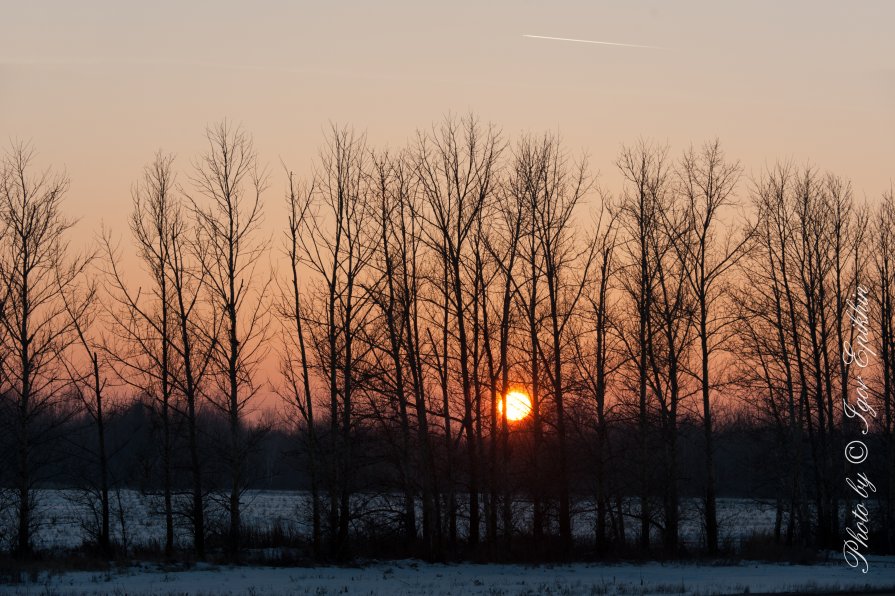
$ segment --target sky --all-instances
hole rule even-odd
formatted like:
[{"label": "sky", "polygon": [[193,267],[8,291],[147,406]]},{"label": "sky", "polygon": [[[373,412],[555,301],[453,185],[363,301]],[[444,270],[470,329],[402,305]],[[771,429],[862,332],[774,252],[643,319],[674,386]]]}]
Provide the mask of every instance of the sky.
[{"label": "sky", "polygon": [[[526,131],[559,133],[572,153],[586,152],[603,188],[618,193],[620,180],[613,163],[621,145],[642,138],[670,144],[673,153],[718,136],[730,157],[741,159],[748,179],[777,159],[791,159],[851,178],[858,198],[876,199],[895,179],[895,2],[758,1],[742,2],[689,1],[547,2],[520,1],[380,2],[169,1],[133,2],[107,0],[3,2],[0,24],[0,142],[31,141],[38,152],[37,165],[64,168],[72,181],[64,209],[79,220],[72,239],[87,245],[103,225],[119,238],[125,237],[133,183],[158,149],[175,153],[182,183],[187,181],[192,159],[204,148],[204,127],[227,117],[252,133],[262,162],[273,172],[265,198],[268,229],[272,235],[283,232],[284,163],[299,176],[308,174],[330,121],[364,130],[373,146],[397,148],[446,114],[472,112],[501,126],[508,139]],[[613,46],[531,38],[527,34],[652,47]]]},{"label": "sky", "polygon": [[[176,153],[182,181],[203,144],[204,126],[226,117],[251,131],[261,158],[274,173],[266,199],[270,220],[277,221],[285,183],[281,161],[299,174],[308,173],[329,121],[365,129],[373,145],[398,147],[445,114],[472,112],[501,126],[509,139],[526,130],[559,132],[572,152],[587,152],[605,187],[617,191],[618,176],[612,164],[620,146],[643,137],[671,144],[673,153],[716,136],[752,175],[777,158],[790,158],[850,177],[859,196],[877,197],[895,178],[895,2],[642,2],[384,2],[162,1],[137,3],[106,0],[5,2],[0,29],[0,141],[30,140],[39,151],[38,164],[66,168],[72,182],[66,208],[81,218],[76,233],[91,236],[102,222],[113,230],[123,227],[130,207],[130,186],[158,148]],[[655,46],[662,49],[609,46],[527,38],[526,34]]]}]

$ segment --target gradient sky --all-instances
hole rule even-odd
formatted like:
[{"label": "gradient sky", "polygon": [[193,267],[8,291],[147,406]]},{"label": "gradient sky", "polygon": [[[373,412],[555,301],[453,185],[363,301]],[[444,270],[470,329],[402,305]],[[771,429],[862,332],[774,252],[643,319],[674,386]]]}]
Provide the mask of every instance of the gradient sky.
[{"label": "gradient sky", "polygon": [[[729,154],[742,160],[747,172],[758,172],[766,161],[788,156],[851,177],[859,196],[877,197],[895,176],[895,2],[508,2],[202,2],[39,1],[5,2],[0,30],[0,138],[33,140],[41,163],[65,167],[73,181],[66,209],[81,217],[78,233],[92,234],[102,221],[121,232],[130,206],[130,186],[158,147],[176,153],[181,171],[202,147],[204,126],[227,116],[253,133],[261,157],[275,174],[267,196],[269,219],[278,220],[283,186],[281,159],[298,173],[307,172],[329,120],[366,129],[372,143],[396,147],[445,113],[472,111],[501,125],[509,137],[523,130],[558,130],[572,150],[587,150],[606,187],[616,190],[618,179],[612,164],[620,144],[642,136],[669,142],[677,154],[688,143],[719,135]],[[523,38],[523,33],[656,46],[664,49],[616,47]]]},{"label": "gradient sky", "polygon": [[[573,151],[587,150],[604,188],[617,193],[620,181],[613,164],[620,145],[642,136],[671,144],[676,155],[689,143],[720,136],[729,155],[741,159],[747,174],[759,172],[768,161],[788,157],[851,177],[858,197],[877,198],[895,176],[895,2],[507,2],[290,2],[126,2],[103,0],[4,2],[0,24],[0,140],[31,140],[39,152],[39,164],[66,168],[72,180],[65,211],[79,218],[74,245],[90,243],[103,223],[119,238],[126,237],[131,185],[158,148],[177,153],[180,181],[186,183],[191,159],[204,148],[204,126],[227,117],[252,132],[261,158],[274,174],[266,196],[268,229],[282,234],[284,178],[281,159],[300,175],[308,173],[329,121],[355,124],[376,146],[398,147],[446,113],[474,112],[501,125],[509,138],[526,131],[558,131]],[[662,47],[653,49],[585,44],[524,38],[524,33]]]}]

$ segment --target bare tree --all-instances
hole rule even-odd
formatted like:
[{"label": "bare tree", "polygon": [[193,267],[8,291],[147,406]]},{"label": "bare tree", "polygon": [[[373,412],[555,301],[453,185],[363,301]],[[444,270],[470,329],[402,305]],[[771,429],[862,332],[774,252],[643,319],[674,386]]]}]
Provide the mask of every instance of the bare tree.
[{"label": "bare tree", "polygon": [[889,550],[895,546],[895,397],[895,316],[895,197],[891,188],[883,194],[877,213],[873,234],[875,276],[878,284],[880,310],[878,320],[880,336],[880,357],[881,363],[883,414],[882,418],[884,439],[888,457],[887,482],[887,496],[883,512],[885,521],[886,537]]},{"label": "bare tree", "polygon": [[262,216],[261,196],[266,184],[266,173],[259,168],[252,140],[244,131],[224,121],[206,131],[209,148],[197,163],[193,183],[206,205],[195,196],[191,200],[199,231],[200,242],[205,246],[201,262],[210,296],[212,316],[222,322],[223,337],[216,341],[214,353],[215,390],[208,393],[209,402],[227,416],[229,434],[225,450],[230,477],[228,506],[230,518],[228,537],[228,552],[236,558],[240,550],[241,496],[248,482],[247,458],[259,439],[258,432],[248,432],[244,419],[260,385],[257,379],[259,364],[265,355],[268,330],[266,291],[270,283],[258,270],[268,246],[266,239],[259,239]]},{"label": "bare tree", "polygon": [[639,455],[637,465],[639,471],[640,531],[640,545],[643,550],[649,550],[651,522],[648,427],[650,408],[649,378],[652,331],[651,322],[655,307],[657,275],[652,242],[663,225],[661,209],[664,194],[668,191],[670,170],[666,147],[655,147],[641,140],[637,146],[623,148],[616,164],[627,182],[619,207],[621,231],[625,232],[624,251],[631,269],[623,281],[623,288],[633,302],[636,327],[632,334],[634,341],[626,341],[626,347],[633,364],[634,379],[638,401],[637,408]]},{"label": "bare tree", "polygon": [[[498,160],[502,147],[499,133],[492,127],[483,128],[471,115],[459,120],[449,117],[427,134],[420,134],[416,154],[416,165],[422,195],[426,203],[427,233],[430,246],[438,252],[445,266],[445,316],[449,315],[457,333],[457,356],[463,400],[462,426],[465,436],[469,467],[469,544],[478,545],[480,528],[478,454],[474,437],[474,409],[473,382],[470,366],[469,348],[467,283],[462,273],[465,256],[479,214],[493,198]],[[442,349],[446,373],[448,354]]]},{"label": "bare tree", "polygon": [[[495,209],[498,215],[498,226],[489,226],[490,234],[486,234],[485,246],[495,265],[495,276],[499,278],[500,298],[496,315],[497,337],[497,363],[494,362],[492,332],[489,324],[487,303],[483,305],[483,334],[491,388],[491,437],[490,456],[492,469],[493,483],[500,486],[503,501],[501,515],[506,550],[510,549],[512,537],[512,494],[509,479],[510,458],[509,441],[509,423],[506,410],[501,404],[510,388],[510,336],[514,315],[512,308],[516,298],[517,282],[514,278],[520,256],[520,241],[523,231],[526,209],[526,199],[521,193],[510,190],[511,184],[507,182],[502,186]],[[492,491],[492,513],[495,518],[490,525],[497,526],[496,486]],[[487,297],[487,289],[482,294]],[[502,459],[498,463],[498,453]]]},{"label": "bare tree", "polygon": [[[574,361],[583,393],[592,396],[596,429],[596,463],[595,470],[596,494],[595,544],[599,552],[605,552],[608,546],[608,518],[611,511],[609,483],[607,469],[612,458],[609,433],[610,427],[609,418],[611,405],[609,401],[611,375],[619,367],[618,348],[612,334],[614,310],[612,306],[612,292],[619,266],[616,252],[618,240],[618,224],[617,215],[611,211],[609,197],[603,197],[603,204],[595,224],[596,264],[596,274],[593,282],[587,289],[586,298],[589,306],[586,320],[592,334],[589,352],[586,347],[587,342],[576,336],[574,343]],[[616,530],[617,539],[622,544],[624,540],[623,526]]]},{"label": "bare tree", "polygon": [[107,307],[111,325],[112,344],[106,346],[106,351],[119,378],[128,386],[150,398],[161,422],[162,497],[165,522],[165,556],[172,557],[174,549],[174,519],[173,486],[176,401],[174,376],[183,372],[176,362],[174,344],[177,330],[170,268],[172,236],[178,215],[178,205],[175,197],[175,174],[173,170],[173,156],[158,152],[152,163],[144,167],[143,178],[132,188],[133,208],[130,219],[130,228],[139,259],[149,277],[148,287],[134,290],[123,276],[116,251],[108,234],[103,238],[110,302]]},{"label": "bare tree", "polygon": [[780,504],[789,510],[785,542],[791,545],[796,537],[805,544],[810,540],[810,524],[806,492],[809,488],[803,474],[805,439],[807,433],[809,446],[813,443],[811,425],[811,367],[810,363],[811,341],[799,271],[805,272],[804,241],[811,233],[799,222],[799,196],[806,197],[799,189],[804,180],[791,164],[778,164],[766,172],[756,181],[753,196],[757,222],[757,244],[746,264],[746,275],[753,283],[742,290],[743,320],[746,330],[741,333],[749,345],[749,351],[757,360],[754,370],[762,372],[767,389],[766,404],[778,425],[782,451],[786,456],[785,477],[780,481],[786,492]]},{"label": "bare tree", "polygon": [[35,172],[33,168],[34,151],[28,144],[16,144],[9,149],[3,159],[0,180],[0,216],[3,226],[2,247],[0,251],[0,275],[2,279],[2,351],[4,355],[0,372],[3,384],[12,398],[11,434],[15,437],[15,474],[17,525],[15,553],[23,558],[32,552],[32,532],[39,520],[34,517],[38,499],[34,491],[35,484],[43,480],[49,458],[47,447],[64,416],[67,396],[66,374],[60,358],[77,338],[61,297],[80,277],[89,259],[82,257],[72,258],[65,236],[73,224],[61,212],[62,198],[69,184],[64,174],[54,174],[49,170]]},{"label": "bare tree", "polygon": [[377,253],[371,264],[378,270],[378,279],[371,281],[368,293],[383,317],[387,336],[386,350],[390,361],[387,373],[382,375],[385,392],[392,398],[397,415],[399,430],[396,453],[397,466],[403,490],[403,521],[405,536],[411,546],[416,540],[416,498],[415,481],[411,463],[412,435],[410,415],[410,385],[406,377],[404,357],[407,329],[400,311],[400,296],[401,290],[400,269],[407,265],[400,258],[400,231],[397,219],[406,216],[402,194],[406,194],[406,187],[400,184],[403,180],[397,176],[392,158],[386,153],[372,155],[372,187],[377,204],[374,212],[379,235]]},{"label": "bare tree", "polygon": [[205,247],[197,239],[197,231],[184,216],[184,205],[175,190],[173,157],[159,153],[151,164],[145,168],[143,180],[134,187],[131,227],[139,258],[149,275],[148,286],[133,287],[123,273],[117,250],[107,233],[103,238],[110,301],[105,310],[111,320],[110,333],[114,338],[103,347],[119,379],[127,386],[150,398],[159,411],[162,422],[163,495],[166,531],[166,556],[173,554],[175,509],[173,475],[176,452],[175,418],[185,420],[190,484],[190,503],[186,516],[192,524],[193,549],[197,557],[204,558],[206,531],[204,461],[199,415],[202,408],[202,391],[209,375],[220,324],[219,319],[209,316],[203,302],[206,294],[206,275],[202,265]]},{"label": "bare tree", "polygon": [[[890,548],[895,513],[895,355],[895,199],[885,194],[873,223],[846,179],[808,167],[777,163],[752,180],[751,204],[739,204],[741,166],[726,157],[717,139],[688,150],[673,164],[667,147],[643,141],[622,149],[615,163],[623,180],[618,196],[600,192],[596,219],[577,223],[593,188],[585,160],[574,162],[555,135],[522,135],[507,153],[499,130],[470,116],[440,120],[399,152],[373,151],[364,135],[332,125],[312,177],[302,184],[288,171],[283,276],[274,277],[262,220],[267,177],[248,133],[225,122],[211,127],[186,189],[176,186],[172,157],[158,153],[134,186],[130,228],[124,252],[104,228],[100,277],[88,275],[92,255],[74,256],[65,240],[72,223],[61,214],[67,178],[34,170],[32,148],[16,144],[3,156],[0,179],[0,515],[16,519],[14,554],[30,555],[41,516],[39,491],[64,464],[87,472],[81,486],[93,517],[84,524],[106,555],[117,541],[115,507],[125,552],[129,543],[117,447],[118,430],[120,406],[135,404],[126,421],[150,419],[152,441],[136,446],[150,494],[163,503],[166,557],[173,558],[178,519],[190,521],[195,555],[203,559],[215,532],[210,502],[229,513],[225,554],[236,560],[252,535],[244,521],[246,493],[257,470],[273,480],[284,449],[302,463],[298,483],[310,482],[309,515],[314,556],[342,560],[389,543],[392,555],[504,557],[530,545],[536,557],[568,556],[576,545],[578,511],[592,509],[596,551],[627,547],[629,519],[639,526],[631,542],[648,555],[657,536],[666,555],[678,555],[686,519],[703,519],[708,554],[720,548],[718,494],[730,484],[718,471],[739,454],[722,444],[762,454],[757,481],[776,499],[774,538],[780,544],[829,548],[841,532],[843,432],[849,424],[838,407],[857,371],[839,357],[839,346],[855,339],[848,312],[853,287],[874,287],[880,300],[874,321],[880,336],[879,371],[880,435],[868,438],[888,450],[878,496]],[[279,350],[278,415],[251,416],[263,403],[267,350]],[[528,414],[509,408],[507,395],[524,388],[532,402]],[[689,478],[702,499],[686,498]],[[270,316],[280,319],[274,340]]]},{"label": "bare tree", "polygon": [[751,236],[749,230],[739,233],[722,219],[736,204],[734,195],[741,172],[739,162],[727,162],[718,139],[706,144],[698,152],[691,146],[681,159],[677,173],[684,201],[684,213],[687,235],[674,245],[680,259],[686,263],[687,281],[695,302],[696,328],[699,344],[699,370],[696,374],[701,390],[705,452],[705,487],[704,500],[706,541],[709,554],[716,554],[718,547],[718,526],[716,496],[716,480],[711,393],[717,387],[712,375],[712,354],[723,348],[733,322],[733,309],[724,305],[726,275],[746,253]]},{"label": "bare tree", "polygon": [[314,341],[320,374],[327,387],[330,425],[328,450],[329,532],[331,555],[341,558],[348,556],[354,461],[353,435],[356,422],[355,389],[360,380],[360,361],[365,350],[356,341],[365,326],[370,298],[364,290],[362,277],[365,273],[372,255],[369,223],[371,219],[365,139],[351,131],[333,126],[327,146],[321,153],[320,171],[317,175],[311,216],[304,219],[305,226],[300,238],[302,260],[323,283],[314,328]]},{"label": "bare tree", "polygon": [[558,140],[547,135],[536,148],[541,165],[537,168],[538,178],[535,188],[538,195],[532,203],[538,247],[543,257],[543,276],[546,284],[547,316],[549,323],[549,355],[545,366],[556,411],[556,430],[559,447],[559,530],[564,552],[568,553],[572,546],[568,430],[569,426],[565,393],[568,388],[563,369],[569,365],[566,359],[569,324],[590,281],[591,269],[595,260],[597,244],[586,237],[584,242],[576,240],[573,224],[577,208],[590,188],[586,160],[582,160],[577,166],[570,166]]},{"label": "bare tree", "polygon": [[183,218],[183,206],[178,202],[170,206],[168,220],[170,224],[170,243],[168,251],[167,272],[171,287],[176,340],[171,343],[181,372],[171,378],[177,392],[182,393],[184,400],[184,414],[186,419],[191,483],[191,504],[189,514],[192,523],[194,552],[201,560],[205,555],[206,526],[205,521],[205,483],[203,479],[204,461],[202,456],[198,415],[202,406],[201,400],[214,355],[220,326],[219,319],[206,316],[201,307],[206,283],[205,271],[202,266],[204,246],[196,241],[196,230]]},{"label": "bare tree", "polygon": [[[71,320],[77,339],[74,343],[80,348],[63,360],[75,395],[84,406],[93,425],[97,439],[95,455],[98,470],[99,526],[97,545],[102,553],[107,556],[112,554],[110,527],[111,522],[109,452],[107,436],[107,424],[112,404],[107,392],[108,380],[104,373],[109,367],[100,365],[100,353],[104,354],[102,337],[96,330],[96,313],[99,307],[96,280],[88,280],[82,290],[73,286],[69,288],[60,287],[60,298]],[[84,372],[84,359],[87,365]]]},{"label": "bare tree", "polygon": [[539,244],[540,238],[539,204],[544,198],[544,184],[549,163],[537,141],[531,138],[524,138],[517,146],[509,187],[523,207],[524,226],[520,238],[520,256],[524,262],[524,267],[515,277],[518,308],[525,313],[525,337],[521,340],[527,368],[527,377],[532,409],[531,416],[532,446],[529,485],[532,501],[532,532],[535,542],[542,543],[546,513],[546,500],[544,474],[546,409],[543,388],[542,354],[541,335],[544,322],[542,282],[544,275],[544,255]]},{"label": "bare tree", "polygon": [[[314,401],[311,390],[311,365],[309,361],[305,327],[307,316],[303,309],[302,300],[300,267],[301,263],[300,234],[305,227],[314,191],[313,184],[306,188],[297,185],[290,171],[287,201],[289,210],[286,252],[290,264],[291,284],[287,291],[280,290],[283,297],[280,313],[284,322],[286,341],[281,367],[287,384],[286,394],[288,402],[295,406],[307,430],[308,463],[311,489],[312,542],[315,555],[320,557],[322,544],[321,521],[321,507],[319,491],[320,476],[318,449],[319,445],[314,414]],[[297,362],[292,350],[297,350]]]},{"label": "bare tree", "polygon": [[685,241],[690,225],[673,195],[669,192],[656,194],[657,205],[663,223],[650,238],[651,259],[655,278],[653,309],[647,330],[649,371],[648,384],[658,406],[662,460],[662,471],[656,475],[661,482],[664,514],[663,541],[666,552],[675,556],[678,547],[680,510],[679,489],[678,423],[683,399],[687,393],[684,384],[684,372],[687,368],[691,341],[692,297],[687,288],[688,264],[677,255],[674,247]]},{"label": "bare tree", "polygon": [[422,343],[420,331],[420,301],[422,278],[420,264],[423,241],[422,220],[417,178],[414,174],[412,157],[406,152],[393,161],[393,177],[395,188],[395,205],[392,212],[397,223],[394,229],[395,260],[397,264],[397,293],[401,323],[404,329],[404,352],[410,374],[416,429],[417,469],[421,479],[423,548],[425,556],[432,557],[434,553],[436,528],[438,524],[436,508],[436,474],[429,429],[427,394],[423,365]]}]

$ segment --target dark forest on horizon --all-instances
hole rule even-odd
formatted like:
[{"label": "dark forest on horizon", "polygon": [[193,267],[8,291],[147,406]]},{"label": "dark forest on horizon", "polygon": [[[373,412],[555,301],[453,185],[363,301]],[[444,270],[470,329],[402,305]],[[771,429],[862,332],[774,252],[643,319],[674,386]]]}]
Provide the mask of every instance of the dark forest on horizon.
[{"label": "dark forest on horizon", "polygon": [[[620,148],[614,167],[624,179],[621,188],[602,188],[585,158],[570,154],[557,136],[530,134],[507,138],[499,128],[470,116],[442,118],[399,150],[381,151],[350,127],[331,126],[308,179],[298,179],[286,167],[277,190],[247,131],[227,121],[208,127],[206,151],[185,164],[160,151],[135,178],[128,229],[102,230],[87,253],[70,250],[66,175],[40,165],[30,144],[13,142],[3,155],[0,183],[0,547],[20,559],[41,555],[35,540],[45,488],[72,487],[94,514],[84,548],[108,558],[132,554],[114,539],[116,523],[124,524],[118,492],[127,487],[157,498],[166,533],[157,553],[168,559],[242,558],[255,549],[289,546],[308,559],[342,561],[358,556],[417,556],[428,559],[560,560],[574,557],[736,555],[717,507],[719,498],[754,498],[775,504],[775,525],[763,545],[795,550],[840,551],[856,498],[844,480],[856,470],[842,456],[850,440],[864,437],[870,451],[862,470],[872,479],[870,552],[895,553],[895,197],[890,189],[867,201],[857,200],[847,177],[781,160],[752,176],[713,139],[678,151],[643,139]],[[247,490],[301,489],[309,501],[306,537],[265,535],[242,520]],[[850,314],[859,286],[868,292],[869,361],[842,359],[843,346],[857,340]],[[865,436],[859,419],[842,414],[861,378],[874,411]],[[512,390],[526,394],[531,409],[515,421],[502,400]],[[700,544],[683,544],[680,525],[684,514],[700,517]],[[289,215],[269,236],[264,215],[276,201]],[[226,527],[210,526],[206,513],[212,498],[228,511]],[[187,527],[191,544],[177,544],[176,529]],[[576,527],[584,510],[590,513],[587,532]],[[259,414],[261,399],[277,404]]]}]

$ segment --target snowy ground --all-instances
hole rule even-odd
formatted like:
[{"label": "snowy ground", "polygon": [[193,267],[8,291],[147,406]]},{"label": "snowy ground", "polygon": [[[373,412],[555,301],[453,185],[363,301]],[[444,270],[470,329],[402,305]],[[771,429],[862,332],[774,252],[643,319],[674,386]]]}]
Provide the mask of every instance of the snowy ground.
[{"label": "snowy ground", "polygon": [[[68,489],[36,490],[37,506],[35,518],[43,521],[36,529],[34,544],[39,549],[77,548],[90,537],[90,528],[97,528],[97,519],[78,491]],[[145,495],[133,490],[123,490],[112,497],[113,520],[112,531],[114,540],[131,548],[163,543],[165,532],[160,499],[158,495]],[[290,491],[248,491],[243,498],[242,523],[259,530],[278,528],[296,535],[309,535],[309,500],[306,493]],[[745,499],[718,499],[718,510],[721,542],[735,546],[742,540],[756,534],[768,534],[774,530],[774,505]],[[357,531],[368,529],[364,525],[387,525],[388,521],[380,518],[392,516],[396,522],[403,513],[401,496],[396,496],[391,503],[387,496],[364,497],[358,494],[355,501]],[[698,501],[686,500],[682,503],[680,533],[683,544],[699,545],[703,542],[701,513]],[[574,513],[573,532],[584,542],[592,538],[594,526],[593,506],[585,502],[579,502]],[[223,531],[228,518],[224,503],[212,498],[208,505],[207,528],[211,531]],[[13,511],[9,508],[4,515],[0,512],[0,548],[9,547],[6,543],[13,535]],[[188,520],[183,516],[177,516],[176,540],[183,546],[188,546],[190,538]],[[515,503],[516,520],[530,519],[530,508],[524,503]],[[187,495],[178,497],[180,511],[187,511]],[[632,516],[637,514],[637,503],[632,499],[628,506]]]},{"label": "snowy ground", "polygon": [[[895,557],[873,559],[868,575],[848,568],[834,552],[828,564],[809,566],[756,563],[722,566],[682,564],[581,564],[561,566],[483,565],[433,565],[410,561],[379,563],[356,567],[273,568],[269,567],[217,567],[202,565],[187,571],[176,571],[143,564],[112,572],[41,573],[26,584],[0,586],[0,594],[240,594],[263,595],[281,594],[448,595],[500,595],[655,594],[832,593],[847,590],[883,589],[895,595]],[[87,538],[94,523],[90,507],[72,490],[45,490],[38,493],[38,518],[43,521],[35,534],[36,547],[44,549],[77,548]],[[301,535],[308,533],[308,497],[301,492],[250,491],[244,498],[243,522],[258,530],[275,527]],[[113,499],[115,540],[121,543],[123,534],[129,547],[162,543],[165,523],[159,511],[159,498],[124,490]],[[774,509],[769,504],[746,500],[727,499],[718,501],[723,540],[732,544],[756,534],[767,534],[773,529]],[[357,524],[375,524],[382,516],[401,515],[400,498],[390,504],[388,496],[357,496]],[[697,501],[682,503],[682,541],[699,544],[703,538]],[[587,503],[578,503],[573,530],[584,541],[593,532],[593,512]],[[211,531],[224,531],[227,516],[223,503],[213,499],[209,504],[209,524]],[[11,540],[9,511],[0,515],[0,543]],[[185,518],[180,517],[176,537],[186,547],[189,543],[189,528]],[[516,519],[527,520],[526,504],[518,502]],[[637,504],[631,501],[631,516]]]},{"label": "snowy ground", "polygon": [[840,563],[809,566],[750,564],[731,566],[664,565],[656,563],[637,565],[632,564],[547,566],[491,565],[437,565],[406,561],[357,567],[278,568],[202,566],[192,570],[175,572],[149,567],[133,567],[121,572],[78,572],[40,576],[35,583],[0,587],[0,593],[29,595],[48,594],[166,594],[244,594],[257,595],[306,594],[319,596],[339,594],[376,595],[505,595],[605,595],[687,594],[700,595],[780,592],[813,593],[888,589],[895,594],[895,557],[872,559],[870,572],[865,575]]}]

